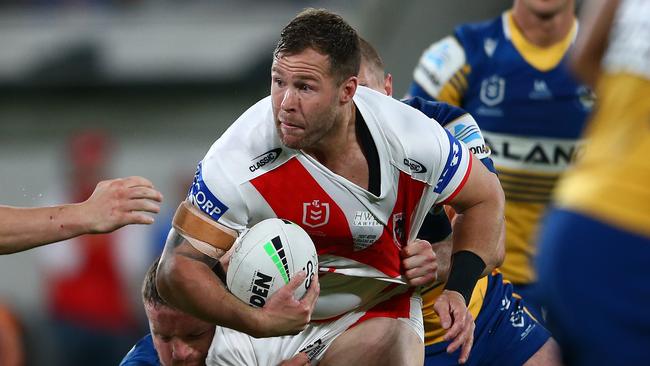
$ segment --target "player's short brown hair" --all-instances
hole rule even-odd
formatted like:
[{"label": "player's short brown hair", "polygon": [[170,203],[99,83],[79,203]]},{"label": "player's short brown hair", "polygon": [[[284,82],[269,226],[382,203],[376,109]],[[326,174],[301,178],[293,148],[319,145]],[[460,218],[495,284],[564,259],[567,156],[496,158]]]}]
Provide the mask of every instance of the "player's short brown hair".
[{"label": "player's short brown hair", "polygon": [[301,12],[282,29],[279,40],[273,54],[276,59],[280,54],[293,55],[310,48],[328,57],[330,64],[330,72],[338,85],[351,76],[358,75],[360,64],[360,54],[358,37],[357,33],[342,17],[327,10],[310,8]]},{"label": "player's short brown hair", "polygon": [[150,266],[146,273],[144,281],[142,287],[142,293],[143,303],[151,305],[155,307],[162,306],[169,306],[167,302],[162,298],[157,290],[156,283],[157,268],[159,263],[160,257],[157,257],[154,261]]}]

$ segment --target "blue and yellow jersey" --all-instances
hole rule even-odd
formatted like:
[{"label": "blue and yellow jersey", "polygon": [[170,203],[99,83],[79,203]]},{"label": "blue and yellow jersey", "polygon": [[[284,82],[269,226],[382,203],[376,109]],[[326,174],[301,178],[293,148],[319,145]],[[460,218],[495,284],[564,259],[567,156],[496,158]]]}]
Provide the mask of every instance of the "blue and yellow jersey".
[{"label": "blue and yellow jersey", "polygon": [[647,0],[627,0],[622,2],[614,20],[607,51],[603,60],[603,73],[597,85],[598,99],[597,111],[584,133],[589,142],[577,160],[575,165],[560,182],[556,195],[557,205],[606,221],[615,226],[650,238],[650,160],[647,156],[650,151],[650,4]]},{"label": "blue and yellow jersey", "polygon": [[547,48],[540,48],[528,42],[517,27],[510,13],[506,12],[502,16],[486,22],[459,26],[453,35],[436,42],[424,52],[414,72],[414,81],[410,89],[410,95],[439,100],[463,107],[475,118],[492,153],[492,157],[506,196],[506,258],[501,270],[505,278],[517,284],[526,284],[535,280],[532,262],[535,251],[534,244],[539,220],[549,201],[559,175],[566,169],[579,148],[579,138],[586,118],[593,104],[593,94],[588,88],[578,83],[566,69],[565,55],[575,37],[577,22],[565,39]]}]

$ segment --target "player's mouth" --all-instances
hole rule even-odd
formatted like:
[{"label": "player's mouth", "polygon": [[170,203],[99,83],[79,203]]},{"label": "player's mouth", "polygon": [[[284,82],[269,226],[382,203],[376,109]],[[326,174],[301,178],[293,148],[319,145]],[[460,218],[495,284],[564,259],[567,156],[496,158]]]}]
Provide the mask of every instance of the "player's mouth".
[{"label": "player's mouth", "polygon": [[304,128],[295,124],[293,124],[289,122],[280,121],[280,128],[283,134],[294,134],[298,133],[303,130],[304,130]]}]

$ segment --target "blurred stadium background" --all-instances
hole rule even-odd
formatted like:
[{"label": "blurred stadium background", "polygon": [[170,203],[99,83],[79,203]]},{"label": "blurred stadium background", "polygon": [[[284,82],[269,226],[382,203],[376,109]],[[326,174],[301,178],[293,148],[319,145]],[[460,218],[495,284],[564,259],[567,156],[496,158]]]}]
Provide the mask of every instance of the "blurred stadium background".
[{"label": "blurred stadium background", "polygon": [[[136,338],[147,331],[138,291],[144,271],[161,246],[170,217],[190,182],[196,165],[213,142],[241,112],[268,93],[270,56],[281,27],[304,7],[326,7],[341,14],[378,48],[395,80],[396,96],[402,96],[411,80],[411,72],[425,46],[451,32],[456,23],[484,19],[498,14],[512,3],[508,0],[423,0],[401,1],[379,0],[286,1],[223,0],[219,1],[119,0],[0,0],[0,204],[36,206],[75,201],[75,186],[83,156],[98,153],[103,177],[142,175],[152,180],[165,196],[164,208],[155,226],[123,228],[114,236],[116,261],[137,321]],[[51,276],[74,269],[77,246],[58,245],[0,258],[0,302],[13,311],[23,327],[28,365],[55,365],[57,335],[51,328]]]}]

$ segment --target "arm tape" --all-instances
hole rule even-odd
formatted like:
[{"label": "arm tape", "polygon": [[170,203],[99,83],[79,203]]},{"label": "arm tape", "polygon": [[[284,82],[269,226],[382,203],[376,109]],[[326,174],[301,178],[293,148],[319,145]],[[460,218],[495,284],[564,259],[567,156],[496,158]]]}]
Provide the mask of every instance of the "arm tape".
[{"label": "arm tape", "polygon": [[203,250],[196,248],[205,254],[206,245],[215,249],[226,251],[232,246],[237,236],[237,232],[207,217],[198,209],[192,205],[188,201],[184,201],[179,206],[174,216],[172,223],[173,228],[193,245],[203,247]]},{"label": "arm tape", "polygon": [[476,254],[470,251],[464,250],[454,253],[452,256],[452,262],[449,277],[444,289],[458,292],[464,297],[466,304],[469,304],[470,299],[475,286],[486,266],[485,262]]}]

